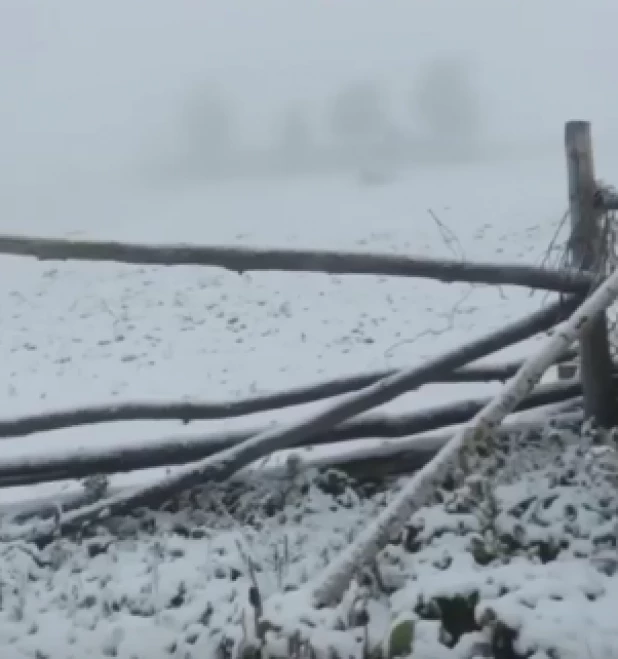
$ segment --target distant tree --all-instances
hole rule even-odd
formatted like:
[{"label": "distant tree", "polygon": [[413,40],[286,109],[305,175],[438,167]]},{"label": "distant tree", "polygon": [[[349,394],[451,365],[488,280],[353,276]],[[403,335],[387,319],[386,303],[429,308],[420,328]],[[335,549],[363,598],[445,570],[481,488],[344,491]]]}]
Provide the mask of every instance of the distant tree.
[{"label": "distant tree", "polygon": [[478,89],[474,86],[469,69],[460,61],[453,59],[440,59],[431,63],[423,72],[414,89],[412,96],[412,108],[414,116],[419,118],[422,124],[436,136],[448,140],[463,140],[468,141],[476,139],[481,129],[482,114]]},{"label": "distant tree", "polygon": [[347,143],[360,144],[374,142],[382,138],[389,124],[384,98],[377,84],[370,81],[359,81],[351,84],[342,89],[336,96],[333,102],[330,118],[330,125],[333,135],[339,140]]},{"label": "distant tree", "polygon": [[278,147],[280,152],[286,157],[291,159],[304,157],[311,150],[312,144],[312,140],[311,129],[306,115],[300,107],[290,107],[284,113],[281,123],[277,125],[278,135]]},{"label": "distant tree", "polygon": [[184,130],[191,152],[200,160],[207,163],[216,163],[226,158],[234,145],[234,119],[231,104],[221,91],[215,87],[205,86],[195,92],[189,100],[185,109]]}]

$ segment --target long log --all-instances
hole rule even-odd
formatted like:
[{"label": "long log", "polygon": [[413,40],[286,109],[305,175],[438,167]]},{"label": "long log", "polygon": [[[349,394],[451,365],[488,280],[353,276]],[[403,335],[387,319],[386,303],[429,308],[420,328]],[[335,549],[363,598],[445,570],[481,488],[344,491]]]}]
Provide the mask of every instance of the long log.
[{"label": "long log", "polygon": [[[580,297],[569,297],[554,303],[508,326],[415,367],[397,373],[355,393],[346,395],[310,418],[266,430],[240,444],[199,461],[179,468],[177,472],[158,481],[106,499],[64,515],[62,521],[63,529],[78,529],[106,516],[121,514],[140,506],[153,506],[161,503],[185,489],[199,485],[203,486],[210,480],[221,482],[252,462],[276,451],[297,446],[312,436],[323,434],[351,418],[389,401],[424,384],[438,372],[449,372],[512,344],[529,338],[535,334],[550,329],[578,304]],[[53,523],[45,522],[21,531],[19,535],[42,543],[53,540],[58,530]],[[0,539],[13,536],[9,533],[0,535]]]},{"label": "long log", "polygon": [[[236,417],[310,403],[359,390],[396,373],[394,369],[352,375],[323,381],[282,391],[219,402],[115,402],[109,405],[100,405],[38,413],[10,418],[0,419],[0,438],[12,438],[42,432],[99,423],[146,420],[180,420],[184,423],[197,420],[212,420]],[[504,381],[515,374],[522,364],[521,360],[497,365],[482,365],[465,367],[449,373],[439,373],[428,382],[434,383],[454,383],[488,381]],[[560,362],[569,361],[578,354],[573,349],[561,357]]]},{"label": "long log", "polygon": [[415,474],[393,500],[341,554],[329,563],[321,575],[311,583],[310,596],[316,606],[327,605],[339,600],[347,588],[353,575],[360,566],[372,561],[380,550],[387,544],[391,533],[401,528],[411,516],[423,506],[452,471],[458,467],[466,469],[466,453],[473,453],[482,448],[491,450],[491,436],[503,420],[532,390],[555,359],[574,343],[581,332],[586,330],[598,315],[609,307],[618,297],[618,269],[609,277],[535,353],[531,355],[517,375],[506,383],[492,401],[461,429],[455,435],[428,464]]},{"label": "long log", "polygon": [[[447,430],[439,433],[413,435],[403,438],[378,442],[364,442],[365,445],[333,454],[306,459],[306,468],[336,469],[344,472],[359,482],[378,481],[393,475],[412,474],[423,467],[456,434]],[[551,416],[553,428],[571,428],[583,419],[581,412],[565,411],[573,406],[581,404],[581,397],[566,400],[563,405],[529,407],[535,410],[539,409]],[[505,438],[511,435],[543,430],[544,421],[536,420],[507,422],[496,431],[497,438]],[[268,478],[277,478],[276,467],[263,475]],[[290,473],[284,468],[279,468],[282,477]],[[241,471],[239,477],[245,474]],[[524,411],[521,407],[517,411]]]},{"label": "long log", "polygon": [[41,260],[82,260],[170,266],[175,265],[194,265],[224,268],[233,272],[262,271],[313,272],[344,275],[349,274],[428,278],[446,282],[459,282],[521,286],[559,292],[585,294],[589,292],[595,280],[593,276],[576,270],[553,270],[515,264],[473,263],[402,255],[271,248],[254,248],[230,246],[153,245],[111,242],[101,242],[8,235],[0,235],[0,254],[28,256]]},{"label": "long log", "polygon": [[[120,448],[107,448],[81,449],[54,454],[38,453],[34,456],[5,458],[0,461],[0,488],[36,484],[41,482],[84,478],[94,474],[112,474],[156,467],[181,465],[208,457],[235,446],[268,430],[263,428],[189,437],[172,437],[142,444],[129,440]],[[461,400],[404,415],[393,416],[380,414],[367,415],[352,419],[329,431],[308,437],[297,445],[304,447],[338,443],[370,438],[385,439],[396,439],[434,430],[468,421],[492,399],[486,398]],[[518,412],[566,401],[582,394],[580,383],[575,380],[558,382],[538,388],[517,407]]]},{"label": "long log", "polygon": [[[446,432],[410,436],[399,440],[366,441],[354,447],[345,446],[340,453],[305,451],[302,455],[302,471],[310,469],[335,469],[346,473],[359,482],[373,481],[396,474],[411,473],[424,465],[454,434]],[[22,524],[35,517],[42,519],[54,517],[60,509],[65,513],[96,501],[96,496],[87,491],[75,490],[26,501],[0,504],[0,517],[13,523]],[[279,481],[290,481],[289,468],[284,464],[264,464],[259,461],[234,475],[230,482],[247,484],[256,480]],[[552,419],[552,428],[570,428],[582,420],[582,411],[571,411],[574,406],[581,405],[581,397],[564,403],[543,408],[544,415]],[[542,429],[546,422],[537,418],[519,419],[504,424],[499,430],[500,437]],[[115,486],[112,481],[107,495],[116,495],[128,486]]]}]

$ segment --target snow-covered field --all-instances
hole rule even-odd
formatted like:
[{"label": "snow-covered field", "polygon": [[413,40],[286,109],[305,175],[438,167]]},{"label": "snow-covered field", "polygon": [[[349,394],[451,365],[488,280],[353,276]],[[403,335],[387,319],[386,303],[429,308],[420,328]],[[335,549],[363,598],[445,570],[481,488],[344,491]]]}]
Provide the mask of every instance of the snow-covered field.
[{"label": "snow-covered field", "polygon": [[[5,303],[1,305],[3,364],[0,385],[10,404],[11,415],[88,403],[135,399],[177,399],[183,397],[220,400],[351,373],[412,364],[496,328],[540,306],[549,298],[524,289],[446,285],[426,280],[271,273],[234,274],[222,270],[193,267],[161,268],[79,263],[39,263],[27,259],[2,257],[5,275],[0,284]],[[337,248],[538,264],[564,215],[565,197],[560,157],[536,164],[533,174],[528,162],[496,168],[495,164],[403,173],[390,186],[360,187],[353,175],[337,180],[295,181],[279,184],[127,191],[111,188],[108,204],[93,204],[89,189],[81,185],[59,211],[51,201],[30,206],[31,199],[23,196],[4,225],[7,232],[153,242],[180,242]],[[145,437],[230,427],[226,421],[180,427],[166,423],[97,428],[49,434],[45,447],[124,441],[127,432]],[[496,384],[428,386],[391,404],[389,411],[444,402],[444,398],[467,398],[495,391]],[[231,427],[257,426],[273,417],[265,415],[233,422]],[[15,450],[40,452],[39,438],[24,438]],[[505,350],[504,359],[518,358],[530,352],[524,343]],[[456,236],[456,241],[445,235],[431,213]],[[277,420],[291,412],[278,412]]]},{"label": "snow-covered field", "polygon": [[[137,399],[228,399],[364,370],[411,365],[500,326],[541,305],[547,298],[522,289],[473,287],[416,280],[275,273],[238,275],[215,269],[136,267],[109,264],[45,263],[3,256],[0,283],[0,392],[5,416],[88,403]],[[294,588],[312,578],[390,499],[393,490],[367,492],[347,482],[327,486],[305,473],[295,483],[256,483],[244,493],[209,490],[179,512],[152,513],[117,521],[91,539],[57,541],[43,551],[17,543],[0,546],[0,645],[3,657],[178,657],[238,657],[240,639],[250,633],[253,610],[247,601],[253,563],[262,599]],[[604,574],[589,560],[593,553],[616,544],[610,513],[616,506],[612,486],[564,475],[573,461],[585,460],[574,447],[533,452],[540,464],[514,485],[514,473],[495,485],[490,513],[463,491],[449,494],[452,504],[420,511],[411,524],[424,520],[415,539],[389,547],[380,557],[381,586],[368,576],[368,591],[355,594],[368,602],[369,625],[354,619],[351,593],[338,609],[320,612],[306,624],[315,656],[360,657],[385,636],[391,619],[400,614],[425,619],[417,625],[414,657],[483,657],[470,603],[481,623],[484,609],[493,610],[495,637],[510,649],[512,629],[520,631],[514,653],[499,656],[609,657],[618,640],[614,613],[618,593],[611,560],[603,556]],[[2,232],[153,242],[227,243],[352,249],[539,264],[558,227],[566,205],[563,164],[558,144],[556,157],[513,163],[493,163],[402,173],[389,185],[363,188],[354,177],[155,189],[111,183],[109,191],[77,184],[69,200],[44,184],[37,199],[20,196],[3,201]],[[109,424],[3,441],[4,456],[133,441],[166,435],[246,427],[311,413],[310,407],[226,422]],[[427,386],[388,405],[389,410],[405,410],[496,391],[497,384]],[[76,490],[76,483],[0,490],[0,504],[5,513],[24,500]],[[448,620],[452,650],[438,642],[435,602],[455,593],[465,600]],[[298,619],[299,610],[268,611],[274,625]],[[529,354],[530,342],[505,350],[504,359]],[[498,541],[506,532],[516,549],[507,556]],[[111,485],[157,477],[156,470],[145,476],[123,476]],[[477,559],[483,542],[494,561]],[[445,239],[442,222],[458,239]],[[525,498],[524,510],[512,511]]]}]

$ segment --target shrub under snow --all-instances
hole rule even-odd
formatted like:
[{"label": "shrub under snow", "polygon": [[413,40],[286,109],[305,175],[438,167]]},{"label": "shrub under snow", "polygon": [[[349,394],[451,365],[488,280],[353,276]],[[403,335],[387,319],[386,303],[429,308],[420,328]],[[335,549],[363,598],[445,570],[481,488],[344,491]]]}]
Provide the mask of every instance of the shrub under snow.
[{"label": "shrub under snow", "polygon": [[114,519],[79,538],[59,539],[42,549],[23,543],[4,544],[0,565],[0,645],[10,657],[60,658],[93,656],[132,658],[340,657],[347,658],[405,656],[434,658],[510,657],[611,657],[618,645],[615,617],[618,595],[616,463],[611,445],[598,446],[599,436],[591,432],[547,430],[510,437],[502,443],[497,459],[481,463],[475,476],[456,488],[446,483],[430,506],[421,509],[372,565],[360,566],[354,583],[338,607],[316,610],[309,606],[306,586],[390,500],[402,480],[383,485],[358,483],[337,472],[304,472],[282,482],[253,481],[185,495],[161,511],[140,511],[132,516]]}]

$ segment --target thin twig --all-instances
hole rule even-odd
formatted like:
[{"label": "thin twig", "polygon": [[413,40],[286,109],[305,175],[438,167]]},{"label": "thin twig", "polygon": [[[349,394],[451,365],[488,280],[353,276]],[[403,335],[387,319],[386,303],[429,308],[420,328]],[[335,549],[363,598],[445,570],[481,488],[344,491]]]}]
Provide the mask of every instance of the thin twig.
[{"label": "thin twig", "polygon": [[443,242],[455,258],[463,261],[465,258],[465,252],[458,237],[444,222],[440,220],[436,213],[429,207],[428,212],[430,216],[434,221],[441,235]]}]

